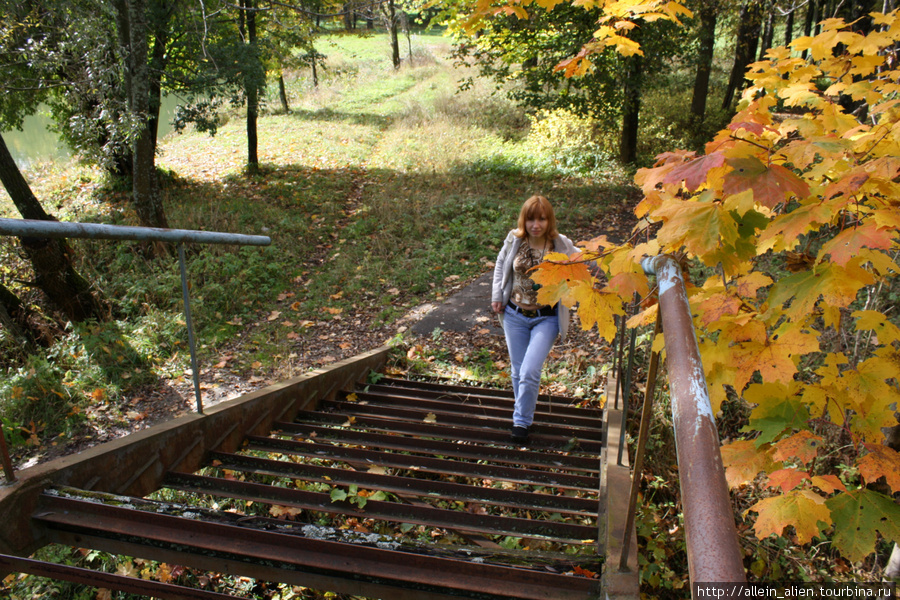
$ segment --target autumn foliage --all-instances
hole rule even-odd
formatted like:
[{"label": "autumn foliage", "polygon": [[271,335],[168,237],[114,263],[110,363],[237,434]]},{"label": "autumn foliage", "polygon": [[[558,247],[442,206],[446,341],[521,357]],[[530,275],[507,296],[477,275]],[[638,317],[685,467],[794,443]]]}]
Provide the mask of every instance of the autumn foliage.
[{"label": "autumn foliage", "polygon": [[[607,341],[614,338],[613,315],[623,314],[622,304],[636,292],[646,297],[649,291],[638,264],[641,256],[682,252],[709,275],[688,291],[713,406],[717,413],[724,402],[743,401],[751,407],[746,439],[728,442],[721,448],[729,485],[736,488],[755,481],[773,493],[751,506],[758,538],[793,533],[800,544],[826,536],[846,559],[858,562],[874,551],[879,537],[900,542],[900,507],[890,495],[900,492],[900,454],[885,445],[883,429],[897,424],[900,370],[900,329],[888,319],[889,309],[877,290],[900,270],[896,262],[900,219],[900,74],[897,51],[900,40],[900,13],[872,14],[873,30],[864,36],[839,19],[825,20],[820,35],[795,39],[791,48],[770,49],[765,60],[752,64],[746,76],[751,83],[732,122],[707,144],[704,152],[673,151],[659,156],[654,167],[638,171],[636,181],[645,195],[635,212],[648,234],[619,247],[598,238],[578,257],[555,256],[540,268],[541,302],[577,303],[584,328],[596,326]],[[596,258],[608,277],[600,288],[581,261]],[[842,447],[840,459],[857,477],[838,478],[835,459],[824,449]],[[655,318],[655,305],[628,321],[632,328]]]}]

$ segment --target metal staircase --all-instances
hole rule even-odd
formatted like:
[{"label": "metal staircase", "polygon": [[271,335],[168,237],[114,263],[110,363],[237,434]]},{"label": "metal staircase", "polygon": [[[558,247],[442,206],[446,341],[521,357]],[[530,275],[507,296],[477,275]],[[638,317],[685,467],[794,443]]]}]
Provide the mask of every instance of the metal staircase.
[{"label": "metal staircase", "polygon": [[[258,579],[372,598],[474,598],[583,599],[615,594],[622,584],[606,586],[604,559],[610,533],[608,506],[611,495],[625,496],[629,490],[605,485],[607,424],[603,409],[577,407],[573,399],[541,396],[529,445],[516,447],[509,438],[512,398],[504,391],[376,377],[373,384],[359,383],[373,361],[372,355],[274,390],[277,402],[260,393],[155,435],[148,433],[119,451],[101,452],[31,479],[25,470],[13,490],[0,490],[0,509],[29,522],[27,527],[5,526],[1,544],[0,573],[28,572],[161,598],[223,598],[220,594],[24,559],[31,549],[53,542]],[[93,469],[132,470],[143,454],[141,471],[110,477]],[[637,575],[629,575],[626,596],[637,594]]]}]

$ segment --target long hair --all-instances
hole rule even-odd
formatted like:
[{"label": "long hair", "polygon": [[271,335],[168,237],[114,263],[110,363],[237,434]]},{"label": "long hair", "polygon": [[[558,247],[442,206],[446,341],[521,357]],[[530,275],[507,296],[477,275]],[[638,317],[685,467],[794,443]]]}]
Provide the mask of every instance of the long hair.
[{"label": "long hair", "polygon": [[525,201],[522,207],[518,219],[517,228],[515,235],[520,238],[527,237],[526,221],[544,216],[548,222],[548,228],[546,234],[547,238],[551,240],[558,236],[557,224],[553,208],[549,201],[546,197],[539,195],[534,195]]}]

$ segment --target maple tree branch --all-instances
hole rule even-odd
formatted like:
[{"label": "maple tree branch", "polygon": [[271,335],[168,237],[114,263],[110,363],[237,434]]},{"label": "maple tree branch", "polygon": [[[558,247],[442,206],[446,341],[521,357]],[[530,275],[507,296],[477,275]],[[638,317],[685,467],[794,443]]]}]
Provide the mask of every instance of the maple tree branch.
[{"label": "maple tree branch", "polygon": [[735,141],[744,142],[750,144],[766,151],[770,156],[775,153],[774,149],[748,139],[743,138],[735,134],[731,134],[731,139]]}]

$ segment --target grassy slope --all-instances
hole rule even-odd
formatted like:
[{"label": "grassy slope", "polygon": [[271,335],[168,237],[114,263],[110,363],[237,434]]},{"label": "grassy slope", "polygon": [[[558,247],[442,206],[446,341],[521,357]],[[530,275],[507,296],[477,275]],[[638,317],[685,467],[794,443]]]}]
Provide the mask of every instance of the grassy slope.
[{"label": "grassy slope", "polygon": [[[242,174],[246,153],[242,114],[230,115],[215,137],[191,133],[164,139],[158,164],[164,171],[164,200],[171,227],[270,235],[273,243],[267,248],[191,247],[189,254],[192,310],[197,334],[205,393],[212,400],[378,346],[399,333],[398,321],[416,305],[444,298],[461,284],[485,271],[522,201],[533,193],[547,193],[558,207],[563,230],[574,235],[597,235],[606,207],[620,208],[627,192],[619,181],[560,175],[539,161],[525,140],[528,118],[487,88],[456,94],[457,73],[446,60],[448,40],[434,34],[414,37],[414,63],[394,72],[389,62],[387,37],[334,36],[320,41],[329,62],[315,90],[303,72],[288,80],[292,112],[284,114],[267,113],[259,122],[261,175],[249,179]],[[52,435],[120,434],[168,403],[170,412],[192,406],[179,277],[176,263],[146,261],[132,244],[75,241],[81,269],[112,301],[115,320],[109,324],[70,326],[50,352],[28,357],[3,353],[8,376],[0,386],[0,396],[8,428],[31,428],[35,447],[42,452]],[[71,168],[32,175],[35,192],[59,218],[133,225],[133,214],[124,191],[106,188],[95,171]],[[0,248],[9,267],[3,282],[40,307],[41,298],[14,280],[29,280],[28,269],[7,239]],[[482,352],[480,365],[497,359]]]}]

